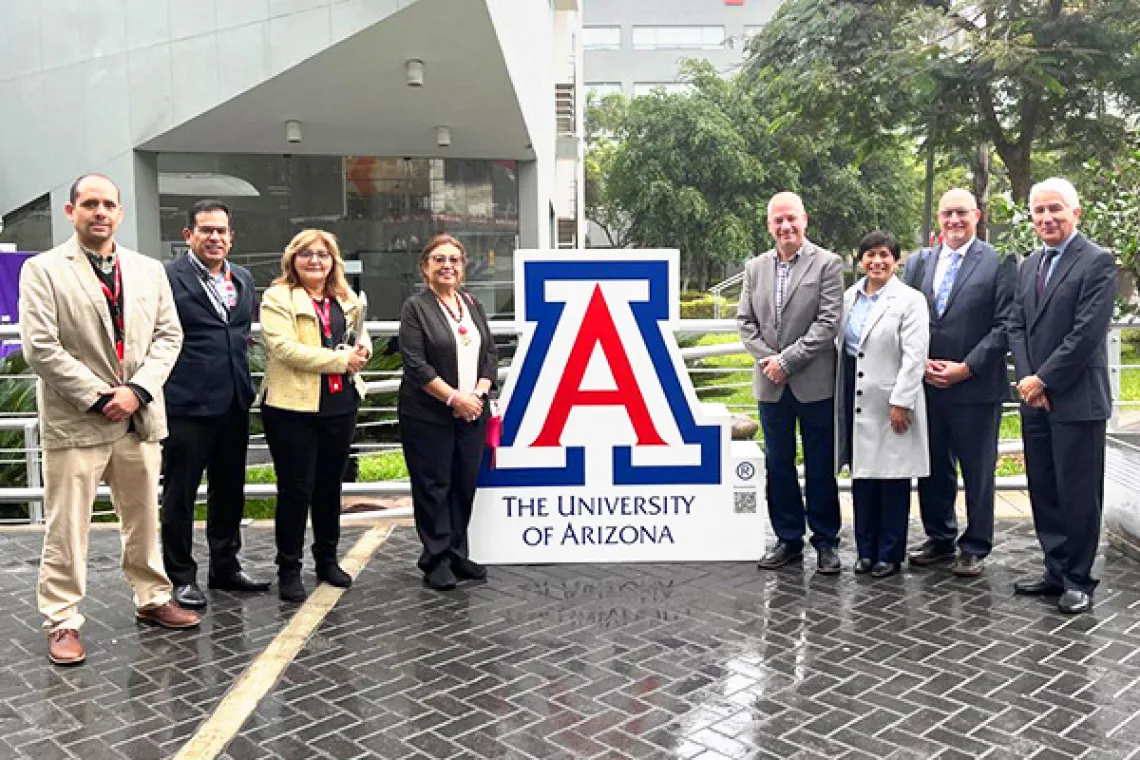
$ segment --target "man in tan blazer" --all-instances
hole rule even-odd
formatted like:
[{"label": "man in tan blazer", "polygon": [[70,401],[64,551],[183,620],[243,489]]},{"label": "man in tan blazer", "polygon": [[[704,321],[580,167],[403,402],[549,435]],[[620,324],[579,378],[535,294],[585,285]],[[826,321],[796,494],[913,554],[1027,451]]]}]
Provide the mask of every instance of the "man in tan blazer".
[{"label": "man in tan blazer", "polygon": [[76,234],[62,245],[26,261],[20,276],[20,323],[24,355],[37,376],[37,404],[44,455],[46,529],[38,583],[38,605],[46,620],[50,661],[60,665],[79,664],[86,656],[77,632],[84,621],[78,607],[85,594],[90,516],[100,480],[109,482],[123,537],[121,566],[131,586],[139,620],[171,628],[196,627],[199,617],[171,603],[171,585],[163,569],[158,541],[157,486],[161,457],[159,442],[167,434],[162,387],[179,354],[183,335],[162,264],[116,244],[113,235],[123,216],[118,188],[108,177],[85,174],[74,183],[64,210]]},{"label": "man in tan blazer", "polygon": [[[841,317],[843,287],[841,258],[806,239],[807,217],[802,200],[795,193],[781,192],[768,203],[767,224],[776,246],[747,263],[737,317],[742,343],[755,360],[753,388],[765,440],[766,487],[769,515],[777,542],[758,563],[759,569],[774,569],[802,559],[805,519],[812,532],[811,542],[817,551],[817,571],[826,575],[839,573],[838,532],[841,524],[838,491],[834,472],[833,405],[836,361],[834,343]],[[803,446],[806,481],[806,503],[799,484],[796,462],[797,421]]]}]

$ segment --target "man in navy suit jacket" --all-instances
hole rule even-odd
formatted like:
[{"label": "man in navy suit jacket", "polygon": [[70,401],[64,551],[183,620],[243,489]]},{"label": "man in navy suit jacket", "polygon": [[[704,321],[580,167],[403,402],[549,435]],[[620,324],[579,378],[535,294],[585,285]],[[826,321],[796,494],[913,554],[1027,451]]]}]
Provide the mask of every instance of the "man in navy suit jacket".
[{"label": "man in navy suit jacket", "polygon": [[[932,249],[923,250],[907,265],[906,282],[923,293],[929,302],[931,339],[925,379],[931,464],[931,476],[919,480],[920,505],[927,541],[908,558],[912,565],[923,566],[956,559],[952,573],[969,578],[980,574],[993,543],[995,467],[1003,401],[1010,397],[1007,363],[1007,332],[1017,268],[1015,258],[1002,259],[992,246],[975,238],[981,213],[972,194],[964,189],[952,189],[941,197],[938,213],[944,242]],[[959,537],[955,511],[959,464],[966,489],[967,527]]]},{"label": "man in navy suit jacket", "polygon": [[197,583],[197,566],[192,555],[193,517],[196,494],[204,469],[208,478],[207,521],[206,533],[209,550],[209,588],[264,593],[270,584],[252,580],[242,569],[237,556],[241,546],[240,525],[244,510],[245,468],[249,434],[249,410],[255,394],[248,364],[248,342],[255,305],[255,286],[249,271],[226,261],[234,239],[228,208],[218,200],[202,200],[191,208],[183,235],[191,251],[165,265],[185,337],[181,353],[165,387],[169,433],[164,445],[164,474],[161,529],[165,567],[174,587],[173,598],[181,606],[197,609],[206,607],[206,599]]},{"label": "man in navy suit jacket", "polygon": [[1036,531],[1044,553],[1044,575],[1016,582],[1017,593],[1041,595],[1059,594],[1058,608],[1065,613],[1083,613],[1092,608],[1092,594],[1098,582],[1092,575],[1100,534],[1104,483],[1106,422],[1113,412],[1105,343],[1113,314],[1117,272],[1114,256],[1080,234],[1076,227],[1081,212],[1077,191],[1066,179],[1050,178],[1032,187],[1029,200],[1032,223],[1045,248],[1034,252],[1021,266],[1009,339],[1018,381],[1027,475]]}]

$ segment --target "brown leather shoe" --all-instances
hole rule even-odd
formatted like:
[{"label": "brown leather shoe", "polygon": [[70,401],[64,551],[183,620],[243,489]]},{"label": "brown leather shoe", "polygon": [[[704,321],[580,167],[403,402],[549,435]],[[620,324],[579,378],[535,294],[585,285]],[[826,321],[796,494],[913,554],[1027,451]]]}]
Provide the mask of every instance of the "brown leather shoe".
[{"label": "brown leather shoe", "polygon": [[197,613],[181,608],[171,600],[161,605],[136,609],[136,616],[137,620],[154,624],[163,627],[173,629],[180,629],[196,627],[200,622],[200,617]]},{"label": "brown leather shoe", "polygon": [[49,647],[48,657],[52,663],[63,666],[76,665],[85,661],[86,657],[85,650],[80,640],[78,631],[74,629],[59,629],[48,633]]}]

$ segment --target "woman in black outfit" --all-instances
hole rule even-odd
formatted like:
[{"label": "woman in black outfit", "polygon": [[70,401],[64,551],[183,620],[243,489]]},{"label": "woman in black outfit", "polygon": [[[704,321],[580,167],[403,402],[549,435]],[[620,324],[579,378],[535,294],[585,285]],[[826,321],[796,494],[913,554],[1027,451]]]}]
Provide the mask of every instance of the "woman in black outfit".
[{"label": "woman in black outfit", "polygon": [[261,320],[267,360],[262,390],[262,419],[277,478],[278,492],[275,520],[280,598],[292,602],[302,602],[307,595],[300,576],[306,523],[310,513],[313,529],[312,551],[318,581],[347,589],[353,580],[338,564],[337,551],[340,529],[341,487],[360,402],[367,390],[359,373],[370,356],[371,345],[363,326],[362,304],[345,282],[343,263],[335,236],[325,231],[309,229],[295,235],[282,258],[282,273],[262,295]]},{"label": "woman in black outfit", "polygon": [[466,260],[463,246],[450,235],[437,235],[428,242],[420,256],[420,270],[428,288],[406,300],[402,308],[399,338],[404,370],[397,403],[401,438],[411,481],[415,522],[424,549],[418,563],[428,585],[440,591],[455,588],[458,579],[485,579],[486,568],[468,559],[467,532],[483,450],[489,393],[496,375],[498,357],[485,313],[478,301],[462,289]]}]

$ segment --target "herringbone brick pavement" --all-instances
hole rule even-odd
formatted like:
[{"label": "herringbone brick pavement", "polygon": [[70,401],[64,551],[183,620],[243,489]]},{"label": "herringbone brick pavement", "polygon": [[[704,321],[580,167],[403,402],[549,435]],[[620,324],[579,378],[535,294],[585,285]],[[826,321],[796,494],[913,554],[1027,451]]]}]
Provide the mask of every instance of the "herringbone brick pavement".
[{"label": "herringbone brick pavement", "polygon": [[[983,577],[969,581],[952,578],[943,567],[878,581],[862,577],[814,578],[809,565],[762,574],[749,564],[606,565],[491,568],[491,580],[442,595],[421,586],[415,566],[415,531],[398,529],[319,629],[227,749],[225,758],[701,758],[1140,758],[1140,568],[1110,550],[1092,615],[1065,618],[1044,600],[1013,597],[1011,581],[1040,567],[1030,522],[1001,522],[996,550]],[[192,634],[136,628],[125,587],[114,566],[118,540],[113,532],[97,534],[87,641],[92,660],[80,669],[62,670],[48,666],[34,605],[34,574],[40,539],[36,533],[0,533],[1,640],[10,646],[0,673],[0,756],[39,758],[170,757],[208,714],[234,678],[285,623],[290,612],[274,598],[215,595],[204,629]],[[264,575],[272,555],[270,530],[248,531],[248,564]]]}]

